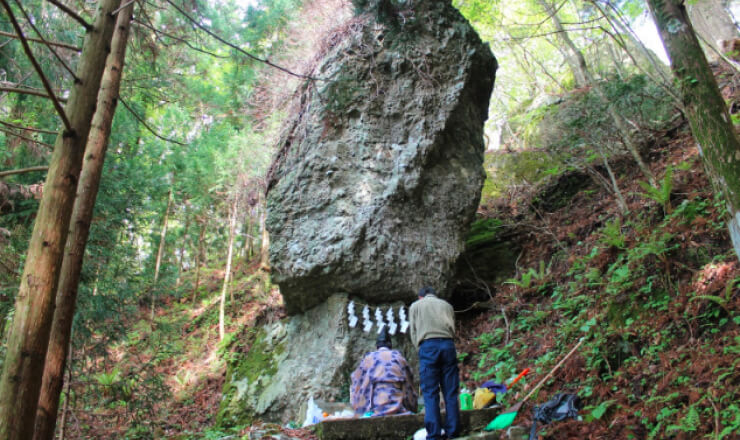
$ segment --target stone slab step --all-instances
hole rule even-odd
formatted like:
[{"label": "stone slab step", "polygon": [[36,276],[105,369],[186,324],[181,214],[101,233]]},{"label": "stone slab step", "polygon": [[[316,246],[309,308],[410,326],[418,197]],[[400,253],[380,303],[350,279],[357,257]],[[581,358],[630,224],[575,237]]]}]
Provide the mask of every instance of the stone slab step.
[{"label": "stone slab step", "polygon": [[[409,438],[417,431],[424,427],[424,414],[405,415],[363,418],[359,419],[345,419],[327,420],[317,424],[316,429],[317,436],[322,440],[403,440]],[[461,411],[461,435],[480,434],[484,427],[499,414],[501,408],[487,408],[478,410]],[[477,440],[499,438],[497,433],[489,433],[496,435],[492,437],[486,436],[463,437]]]}]

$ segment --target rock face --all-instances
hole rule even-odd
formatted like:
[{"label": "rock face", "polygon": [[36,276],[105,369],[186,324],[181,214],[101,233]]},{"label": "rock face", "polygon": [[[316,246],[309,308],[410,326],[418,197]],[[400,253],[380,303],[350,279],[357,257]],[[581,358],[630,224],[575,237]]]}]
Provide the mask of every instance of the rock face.
[{"label": "rock face", "polygon": [[354,2],[365,5],[365,11],[327,41],[327,48],[310,75],[330,81],[309,81],[297,94],[297,108],[280,141],[280,151],[269,174],[267,227],[271,238],[270,256],[273,279],[280,287],[289,314],[295,314],[319,304],[334,292],[344,292],[373,303],[411,302],[422,285],[435,286],[444,296],[463,247],[463,236],[477,208],[484,178],[482,129],[486,118],[497,65],[491,52],[449,0],[370,0]]},{"label": "rock face", "polygon": [[[305,414],[305,404],[311,397],[328,401],[347,401],[349,397],[349,378],[363,354],[375,348],[377,326],[366,334],[359,328],[350,328],[347,323],[348,296],[340,294],[332,296],[322,304],[304,313],[290,317],[255,330],[247,340],[240,342],[249,348],[246,354],[236,356],[234,362],[229,366],[217,420],[218,426],[231,426],[249,424],[256,420],[284,423],[291,421],[301,423]],[[399,334],[392,337],[393,347],[403,353],[414,372],[418,372],[418,360],[414,348],[407,335]]]}]

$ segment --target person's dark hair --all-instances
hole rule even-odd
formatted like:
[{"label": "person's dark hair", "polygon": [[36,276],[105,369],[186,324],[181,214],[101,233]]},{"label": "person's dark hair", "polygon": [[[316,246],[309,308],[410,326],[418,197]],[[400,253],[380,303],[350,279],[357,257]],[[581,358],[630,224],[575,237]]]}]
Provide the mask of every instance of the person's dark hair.
[{"label": "person's dark hair", "polygon": [[427,286],[422,288],[419,290],[418,296],[423,297],[424,297],[429,294],[436,294],[435,290],[431,287]]},{"label": "person's dark hair", "polygon": [[376,348],[386,347],[390,349],[392,348],[392,342],[389,334],[387,325],[383,325],[381,330],[376,341]]}]

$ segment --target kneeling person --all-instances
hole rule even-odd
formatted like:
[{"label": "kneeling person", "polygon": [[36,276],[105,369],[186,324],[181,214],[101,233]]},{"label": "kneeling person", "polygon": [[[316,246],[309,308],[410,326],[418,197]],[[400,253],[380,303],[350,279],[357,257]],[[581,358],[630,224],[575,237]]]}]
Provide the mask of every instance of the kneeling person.
[{"label": "kneeling person", "polygon": [[374,416],[409,414],[417,411],[417,395],[412,371],[402,354],[396,350],[392,350],[392,343],[386,326],[383,326],[376,343],[377,350],[367,353],[351,376],[350,399],[351,404],[356,413],[361,415],[371,411]]}]

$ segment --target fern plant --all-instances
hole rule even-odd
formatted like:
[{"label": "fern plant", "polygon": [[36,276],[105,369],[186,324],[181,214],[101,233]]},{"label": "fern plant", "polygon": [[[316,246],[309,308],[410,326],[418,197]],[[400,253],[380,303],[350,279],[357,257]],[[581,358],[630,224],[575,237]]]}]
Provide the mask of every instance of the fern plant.
[{"label": "fern plant", "polygon": [[549,273],[549,268],[546,268],[544,261],[540,260],[539,265],[539,270],[531,268],[521,274],[521,279],[510,278],[503,283],[506,284],[513,284],[521,288],[528,289],[534,285],[534,282],[541,283],[546,278]]},{"label": "fern plant", "polygon": [[690,406],[686,415],[680,420],[680,424],[675,424],[669,425],[666,429],[666,434],[672,431],[691,432],[697,431],[701,424],[700,417],[695,405]]},{"label": "fern plant", "polygon": [[662,206],[665,214],[668,215],[672,212],[672,207],[670,201],[673,183],[673,170],[671,165],[666,168],[666,172],[660,185],[657,189],[645,182],[637,182],[646,192],[642,195],[657,202]]},{"label": "fern plant", "polygon": [[622,227],[620,218],[618,217],[611,221],[607,221],[601,232],[603,242],[608,246],[620,249],[625,249],[626,241],[625,235],[622,232]]}]

